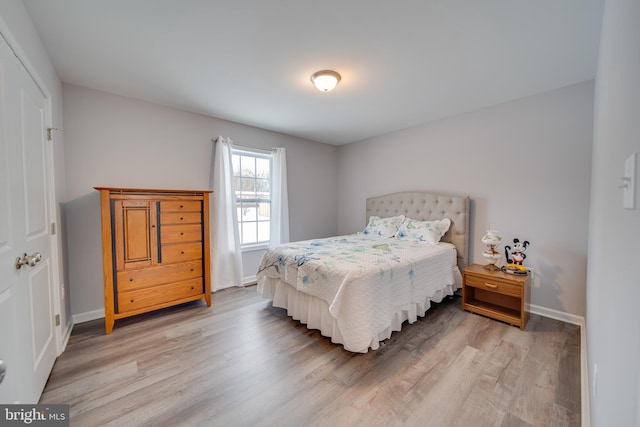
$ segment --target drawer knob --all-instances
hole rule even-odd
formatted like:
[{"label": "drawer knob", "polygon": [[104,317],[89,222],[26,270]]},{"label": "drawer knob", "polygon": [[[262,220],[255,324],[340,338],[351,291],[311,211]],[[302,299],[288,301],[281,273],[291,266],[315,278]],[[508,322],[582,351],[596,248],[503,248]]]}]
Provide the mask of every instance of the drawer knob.
[{"label": "drawer knob", "polygon": [[488,288],[497,289],[498,287],[498,285],[492,284],[486,282],[484,283]]},{"label": "drawer knob", "polygon": [[180,235],[183,236],[184,234],[184,232],[181,232]]},{"label": "drawer knob", "polygon": [[131,298],[130,303],[134,303],[134,299],[132,299]]},{"label": "drawer knob", "polygon": [[195,289],[194,286],[191,286],[191,290],[194,290]]},{"label": "drawer knob", "polygon": [[134,282],[132,281],[135,279],[131,278],[129,280],[130,282]]},{"label": "drawer knob", "polygon": [[183,208],[185,206],[181,205],[180,204],[180,208]]},{"label": "drawer knob", "polygon": [[180,216],[180,220],[183,220],[185,218],[181,217]]},{"label": "drawer knob", "polygon": [[183,251],[181,251],[181,253],[183,256],[185,252]]}]

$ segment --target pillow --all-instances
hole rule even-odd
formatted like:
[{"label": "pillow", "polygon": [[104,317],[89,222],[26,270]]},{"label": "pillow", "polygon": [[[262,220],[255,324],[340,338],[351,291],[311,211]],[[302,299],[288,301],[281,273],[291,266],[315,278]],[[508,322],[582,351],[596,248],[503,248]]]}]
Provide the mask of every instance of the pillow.
[{"label": "pillow", "polygon": [[434,221],[418,221],[410,218],[406,218],[395,235],[399,238],[414,240],[431,244],[437,244],[448,230],[450,227],[451,223],[450,219],[446,218]]},{"label": "pillow", "polygon": [[396,233],[398,229],[405,219],[405,215],[393,216],[395,217],[382,218],[378,216],[371,216],[368,224],[364,230],[363,234],[371,235],[381,237],[393,237]]}]

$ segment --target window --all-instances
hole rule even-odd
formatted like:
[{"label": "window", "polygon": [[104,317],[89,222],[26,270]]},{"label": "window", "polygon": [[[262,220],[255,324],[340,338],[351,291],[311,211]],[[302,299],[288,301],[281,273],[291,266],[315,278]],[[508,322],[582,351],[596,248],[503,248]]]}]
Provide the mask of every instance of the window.
[{"label": "window", "polygon": [[238,224],[241,243],[243,247],[269,244],[270,237],[271,201],[271,155],[251,151],[234,149],[232,159],[233,167],[234,183],[238,213]]}]

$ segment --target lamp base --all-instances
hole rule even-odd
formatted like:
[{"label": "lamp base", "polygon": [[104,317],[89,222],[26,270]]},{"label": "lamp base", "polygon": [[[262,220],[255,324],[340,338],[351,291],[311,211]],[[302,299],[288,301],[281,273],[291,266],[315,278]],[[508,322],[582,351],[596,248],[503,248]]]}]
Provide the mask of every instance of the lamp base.
[{"label": "lamp base", "polygon": [[486,264],[483,268],[490,271],[499,271],[502,269],[494,264]]}]

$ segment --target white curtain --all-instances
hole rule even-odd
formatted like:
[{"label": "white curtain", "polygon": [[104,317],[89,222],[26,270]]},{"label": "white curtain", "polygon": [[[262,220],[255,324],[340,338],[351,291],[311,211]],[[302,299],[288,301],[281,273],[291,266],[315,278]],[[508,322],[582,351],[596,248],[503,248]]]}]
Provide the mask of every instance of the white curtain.
[{"label": "white curtain", "polygon": [[270,247],[289,242],[289,218],[286,163],[286,152],[285,148],[274,148],[272,154],[272,189],[270,239]]},{"label": "white curtain", "polygon": [[232,154],[233,142],[230,138],[218,137],[212,159],[210,185],[213,190],[210,223],[212,252],[211,263],[211,286],[213,291],[235,286],[242,286],[242,256],[237,217],[236,199],[233,182]]}]

